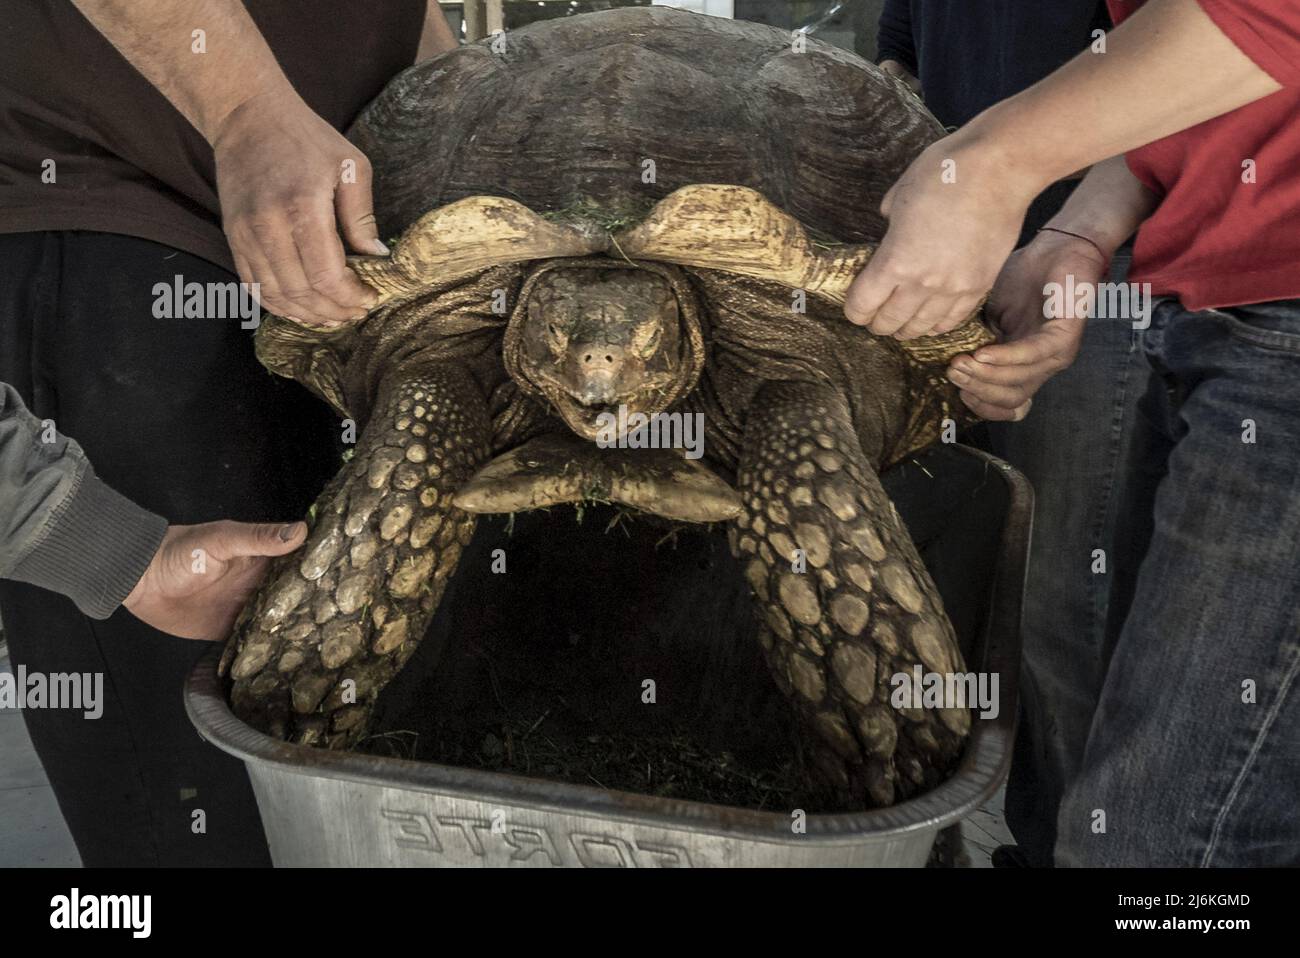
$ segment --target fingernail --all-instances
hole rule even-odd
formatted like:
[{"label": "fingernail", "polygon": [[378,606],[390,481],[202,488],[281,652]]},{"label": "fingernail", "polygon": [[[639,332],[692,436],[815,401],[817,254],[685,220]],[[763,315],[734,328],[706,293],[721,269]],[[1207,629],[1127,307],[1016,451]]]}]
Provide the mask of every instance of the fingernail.
[{"label": "fingernail", "polygon": [[358,312],[351,315],[350,318],[353,321],[357,321],[363,319],[368,315],[367,311],[362,311]]},{"label": "fingernail", "polygon": [[965,373],[960,370],[954,369],[948,371],[949,380],[959,385],[963,385],[969,382],[970,377]]},{"label": "fingernail", "polygon": [[372,247],[377,254],[377,255],[386,256],[390,255],[391,251],[382,241],[377,238],[372,242]]},{"label": "fingernail", "polygon": [[287,542],[292,540],[297,532],[298,523],[291,523],[282,526],[279,531],[278,536],[282,542]]}]

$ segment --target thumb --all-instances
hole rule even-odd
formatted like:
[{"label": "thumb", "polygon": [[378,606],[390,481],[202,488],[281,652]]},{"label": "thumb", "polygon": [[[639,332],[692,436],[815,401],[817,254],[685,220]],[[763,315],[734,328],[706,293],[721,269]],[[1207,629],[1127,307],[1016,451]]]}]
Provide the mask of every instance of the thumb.
[{"label": "thumb", "polygon": [[219,523],[209,547],[209,553],[219,560],[227,560],[243,557],[272,557],[286,554],[295,550],[304,542],[307,534],[307,524],[301,521],[287,524],[266,523],[260,524],[232,522]]},{"label": "thumb", "polygon": [[1057,353],[1061,346],[1059,339],[1050,328],[1041,328],[1020,339],[1013,339],[980,348],[972,354],[977,362],[993,365],[1031,365],[1044,361]]},{"label": "thumb", "polygon": [[852,282],[846,294],[843,314],[852,322],[859,325],[868,325],[875,317],[879,310],[894,292],[895,283],[880,276],[881,270],[877,256],[872,256],[863,270]]},{"label": "thumb", "polygon": [[373,207],[372,180],[371,166],[364,156],[354,166],[354,176],[339,183],[335,192],[335,203],[338,225],[347,243],[355,252],[372,255],[389,255],[389,249],[379,238]]},{"label": "thumb", "polygon": [[887,218],[890,216],[898,186],[897,180],[894,185],[887,191],[880,204],[880,213]]}]

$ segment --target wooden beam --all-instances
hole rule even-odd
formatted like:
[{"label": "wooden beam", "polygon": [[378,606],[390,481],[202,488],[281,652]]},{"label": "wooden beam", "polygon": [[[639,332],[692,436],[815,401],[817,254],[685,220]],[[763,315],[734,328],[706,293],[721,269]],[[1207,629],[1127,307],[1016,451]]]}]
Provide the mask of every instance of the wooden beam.
[{"label": "wooden beam", "polygon": [[486,0],[486,34],[490,36],[499,31],[504,31],[504,17],[503,0]]},{"label": "wooden beam", "polygon": [[462,8],[465,27],[465,41],[474,42],[484,38],[487,34],[485,0],[463,0]]}]

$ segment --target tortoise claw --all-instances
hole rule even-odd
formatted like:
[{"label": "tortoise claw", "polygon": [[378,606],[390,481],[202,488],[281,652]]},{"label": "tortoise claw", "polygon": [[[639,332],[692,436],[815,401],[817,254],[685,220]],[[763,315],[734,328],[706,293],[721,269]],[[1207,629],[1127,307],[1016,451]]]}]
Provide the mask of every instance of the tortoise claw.
[{"label": "tortoise claw", "polygon": [[698,460],[685,459],[678,451],[663,449],[606,449],[572,434],[540,436],[488,462],[455,495],[454,504],[471,513],[511,513],[562,504],[590,501],[614,502],[670,519],[692,522],[717,522],[735,518],[742,510],[738,493]]}]

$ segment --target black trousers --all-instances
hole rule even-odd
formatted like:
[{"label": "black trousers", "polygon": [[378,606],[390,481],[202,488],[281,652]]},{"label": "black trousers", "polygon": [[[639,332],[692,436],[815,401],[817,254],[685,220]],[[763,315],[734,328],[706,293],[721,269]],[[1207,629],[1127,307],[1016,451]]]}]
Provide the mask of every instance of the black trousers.
[{"label": "black trousers", "polygon": [[[337,466],[337,425],[327,408],[298,385],[273,377],[255,361],[250,332],[236,319],[159,319],[154,316],[155,283],[232,281],[235,277],[202,259],[144,240],[96,232],[46,232],[0,236],[0,379],[14,386],[32,411],[81,444],[100,477],[123,494],[178,525],[217,520],[270,521],[298,519]],[[65,598],[21,583],[1,582],[0,609],[14,665],[41,672],[104,672],[103,717],[88,721],[79,710],[25,709],[25,721],[85,866],[267,865],[269,858],[255,802],[242,764],[202,741],[184,714],[181,695],[184,678],[207,646],[158,633],[121,610],[105,621],[88,620]]]}]

